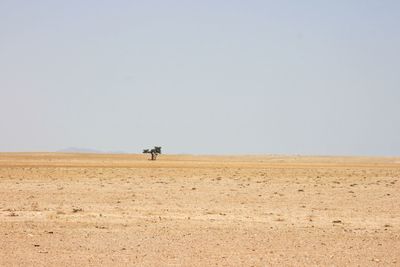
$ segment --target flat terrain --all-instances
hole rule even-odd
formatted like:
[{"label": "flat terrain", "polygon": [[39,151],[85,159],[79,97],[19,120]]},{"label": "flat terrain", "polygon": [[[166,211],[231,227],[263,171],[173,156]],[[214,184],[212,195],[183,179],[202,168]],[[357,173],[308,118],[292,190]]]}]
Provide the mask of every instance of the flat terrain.
[{"label": "flat terrain", "polygon": [[0,158],[0,266],[182,266],[261,266],[280,265],[303,266],[315,265],[344,266],[400,266],[400,158],[371,158],[248,156],[239,157],[162,155],[154,162],[147,160],[148,155],[115,155],[32,153],[1,153]]}]

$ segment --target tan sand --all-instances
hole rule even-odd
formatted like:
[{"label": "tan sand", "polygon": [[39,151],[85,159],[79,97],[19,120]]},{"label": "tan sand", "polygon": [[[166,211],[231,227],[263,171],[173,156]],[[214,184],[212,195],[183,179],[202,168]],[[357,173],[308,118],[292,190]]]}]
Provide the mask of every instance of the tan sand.
[{"label": "tan sand", "polygon": [[276,265],[299,266],[400,266],[400,158],[243,156],[239,157],[162,155],[154,162],[147,160],[148,155],[106,155],[35,153],[1,153],[0,158],[0,266],[212,266],[267,266]]}]

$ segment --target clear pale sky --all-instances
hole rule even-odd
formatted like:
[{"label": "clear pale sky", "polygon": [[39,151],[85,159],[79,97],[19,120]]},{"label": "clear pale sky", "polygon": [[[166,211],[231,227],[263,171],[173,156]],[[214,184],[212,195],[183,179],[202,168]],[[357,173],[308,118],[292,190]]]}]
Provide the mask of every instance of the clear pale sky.
[{"label": "clear pale sky", "polygon": [[166,153],[219,154],[277,154],[350,155],[400,155],[400,0],[289,1],[40,1],[0,0],[0,151],[55,151],[70,146],[138,153],[144,148],[161,145]]}]

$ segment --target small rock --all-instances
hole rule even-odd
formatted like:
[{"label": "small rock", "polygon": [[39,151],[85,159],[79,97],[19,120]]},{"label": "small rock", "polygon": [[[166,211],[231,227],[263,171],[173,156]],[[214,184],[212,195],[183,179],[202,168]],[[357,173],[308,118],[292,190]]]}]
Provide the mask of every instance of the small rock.
[{"label": "small rock", "polygon": [[335,220],[331,222],[335,223],[342,223],[342,221],[340,220]]}]

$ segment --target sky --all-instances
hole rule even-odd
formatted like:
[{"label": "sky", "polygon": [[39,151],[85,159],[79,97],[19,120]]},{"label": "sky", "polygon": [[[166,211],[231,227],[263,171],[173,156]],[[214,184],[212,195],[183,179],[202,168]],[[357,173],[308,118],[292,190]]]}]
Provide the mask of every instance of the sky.
[{"label": "sky", "polygon": [[0,151],[18,152],[27,151],[55,151],[68,147],[77,147],[134,153],[159,144],[167,154],[279,154],[400,156],[400,0],[275,1],[229,1],[215,0],[193,1],[74,0],[68,1],[40,0],[36,1],[0,0]]}]

